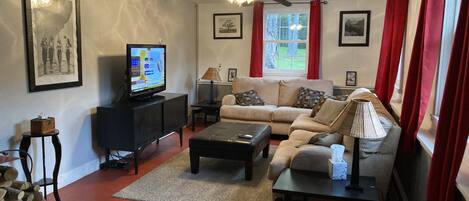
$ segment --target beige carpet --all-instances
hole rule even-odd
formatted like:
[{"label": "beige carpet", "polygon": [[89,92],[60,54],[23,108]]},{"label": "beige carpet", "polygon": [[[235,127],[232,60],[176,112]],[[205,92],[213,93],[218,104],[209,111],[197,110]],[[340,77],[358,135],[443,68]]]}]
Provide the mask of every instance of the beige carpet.
[{"label": "beige carpet", "polygon": [[268,166],[277,147],[272,145],[268,159],[262,158],[261,154],[255,159],[254,166],[253,179],[250,181],[244,181],[244,164],[241,162],[207,158],[200,158],[199,174],[193,174],[190,172],[189,149],[185,150],[157,168],[114,195],[115,197],[133,200],[156,201],[268,201],[272,200],[272,181],[267,179],[267,172]]}]

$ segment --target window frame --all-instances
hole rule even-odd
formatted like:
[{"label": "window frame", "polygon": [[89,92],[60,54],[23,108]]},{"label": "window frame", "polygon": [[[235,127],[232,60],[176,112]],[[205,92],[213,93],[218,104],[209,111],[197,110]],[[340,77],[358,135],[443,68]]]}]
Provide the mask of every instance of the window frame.
[{"label": "window frame", "polygon": [[[302,13],[306,14],[307,18],[307,35],[306,40],[265,40],[265,37],[263,37],[263,59],[262,64],[263,72],[263,76],[269,77],[270,76],[293,77],[306,77],[307,73],[308,66],[309,46],[309,35],[310,27],[309,29],[310,16],[310,12],[309,7],[305,7],[300,5],[293,5],[290,7],[285,7],[281,5],[266,5],[264,8],[263,25],[263,29],[264,35],[266,31],[266,27],[267,15],[274,13],[283,14]],[[281,43],[285,44],[292,43],[306,43],[306,55],[305,68],[304,70],[280,69],[269,69],[265,68],[265,58],[264,54],[265,54],[266,43],[276,43],[281,44]]]}]

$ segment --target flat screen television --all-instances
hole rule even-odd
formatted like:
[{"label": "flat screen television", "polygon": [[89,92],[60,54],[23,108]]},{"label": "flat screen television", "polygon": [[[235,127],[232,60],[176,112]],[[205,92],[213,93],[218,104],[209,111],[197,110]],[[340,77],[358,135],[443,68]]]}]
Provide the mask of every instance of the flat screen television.
[{"label": "flat screen television", "polygon": [[166,90],[166,45],[138,44],[127,44],[127,48],[128,88],[130,98],[145,98],[152,97],[156,93]]}]

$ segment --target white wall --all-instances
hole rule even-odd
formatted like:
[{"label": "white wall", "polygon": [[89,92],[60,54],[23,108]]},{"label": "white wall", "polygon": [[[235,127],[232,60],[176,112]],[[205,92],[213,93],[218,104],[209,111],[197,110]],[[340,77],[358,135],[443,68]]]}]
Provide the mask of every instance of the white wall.
[{"label": "white wall", "polygon": [[[96,146],[95,119],[96,106],[111,103],[121,83],[125,68],[125,43],[158,43],[161,39],[167,44],[168,92],[189,93],[189,100],[195,100],[196,58],[196,8],[193,2],[185,0],[81,0],[81,7],[83,74],[83,86],[80,87],[33,93],[29,93],[25,51],[24,29],[22,1],[14,0],[0,0],[0,115],[0,149],[17,148],[20,134],[29,129],[29,119],[34,118],[40,113],[56,117],[56,126],[61,132],[60,137],[63,152],[59,180],[59,186],[63,186],[92,172],[97,170],[102,150]],[[38,180],[42,174],[40,167],[42,166],[39,142],[33,141],[30,151],[36,161],[33,179]],[[46,156],[48,169],[51,176],[54,158],[52,147],[47,139]],[[13,165],[22,170],[18,162]]]},{"label": "white wall", "polygon": [[[220,63],[223,69],[219,72],[224,82],[227,80],[228,72],[228,68],[238,68],[238,76],[248,76],[249,72],[251,47],[252,23],[252,7],[240,7],[227,3],[217,3],[199,4],[198,7],[198,78],[202,77],[208,67],[218,67]],[[243,12],[243,39],[213,39],[213,13],[238,13]]]},{"label": "white wall", "polygon": [[[328,0],[328,4],[323,5],[323,10],[322,18],[323,22],[322,29],[322,64],[321,71],[322,79],[332,80],[336,86],[345,86],[345,72],[348,70],[354,70],[358,72],[358,86],[374,87],[381,42],[386,2],[385,0]],[[199,17],[198,22],[199,28],[198,35],[199,48],[198,65],[199,69],[198,78],[202,76],[208,66],[217,66],[221,63],[223,68],[221,75],[225,81],[228,67],[238,67],[238,76],[249,76],[250,53],[252,22],[252,7],[239,7],[224,3],[212,3],[208,4],[199,4]],[[371,10],[370,47],[338,47],[339,19],[339,12],[348,10]],[[244,31],[242,40],[213,40],[212,22],[213,13],[218,13],[221,12],[244,12]],[[310,6],[306,4],[304,6]]]}]

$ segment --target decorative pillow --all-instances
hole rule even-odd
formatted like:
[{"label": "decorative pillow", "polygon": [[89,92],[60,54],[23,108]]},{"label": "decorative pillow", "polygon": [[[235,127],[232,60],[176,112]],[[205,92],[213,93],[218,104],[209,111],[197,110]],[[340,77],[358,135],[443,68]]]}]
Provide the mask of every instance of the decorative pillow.
[{"label": "decorative pillow", "polygon": [[329,147],[333,144],[341,144],[343,135],[341,135],[337,133],[321,133],[316,135],[315,135],[312,137],[308,143],[308,144],[312,144],[316,145]]},{"label": "decorative pillow", "polygon": [[258,96],[256,91],[252,90],[244,92],[234,94],[234,95],[236,99],[236,104],[243,106],[262,105],[264,105],[264,103],[262,99]]},{"label": "decorative pillow", "polygon": [[313,119],[315,121],[322,124],[329,126],[331,125],[333,121],[337,118],[341,111],[344,109],[348,102],[346,101],[341,101],[330,99],[326,99],[324,103],[321,108],[317,114]]},{"label": "decorative pillow", "polygon": [[326,96],[322,96],[319,102],[312,108],[311,117],[315,117],[317,113],[318,113],[325,101],[325,100],[329,98],[330,99],[342,101],[346,101],[348,97],[348,95],[332,96],[324,95]]},{"label": "decorative pillow", "polygon": [[302,87],[300,87],[299,90],[296,103],[292,106],[300,108],[306,108],[310,109],[314,107],[320,100],[323,95],[324,97],[325,92]]}]

